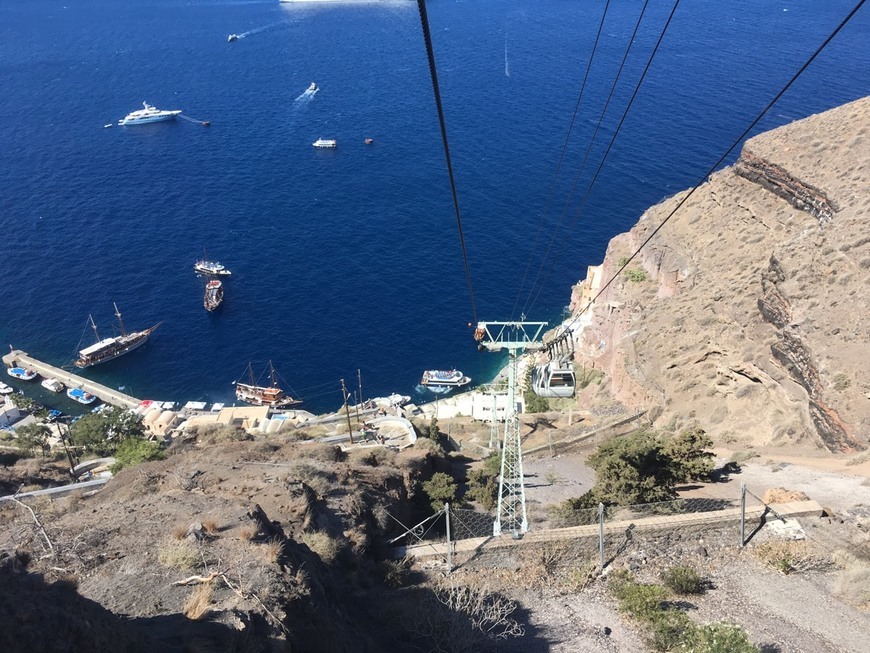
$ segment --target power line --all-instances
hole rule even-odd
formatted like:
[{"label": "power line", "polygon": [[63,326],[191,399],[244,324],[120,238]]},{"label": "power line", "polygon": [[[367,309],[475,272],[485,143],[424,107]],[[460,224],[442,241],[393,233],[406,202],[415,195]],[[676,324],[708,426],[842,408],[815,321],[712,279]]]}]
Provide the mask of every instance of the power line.
[{"label": "power line", "polygon": [[597,293],[567,325],[568,330],[603,293],[632,261],[686,202],[704,182],[722,163],[767,113],[850,20],[864,4],[866,0],[860,0],[855,6],[767,105],[724,153],[707,171],[662,221],[627,259]]},{"label": "power line", "polygon": [[611,0],[607,0],[601,18],[580,89],[562,147],[554,176],[543,211],[539,219],[534,240],[529,255],[523,277],[518,288],[517,297],[511,315],[512,320],[516,311],[531,264],[534,252],[541,234],[544,219],[549,210],[570,138],[596,52]]},{"label": "power line", "polygon": [[[607,146],[600,162],[581,200],[574,217],[568,227],[569,231],[573,227],[580,215],[617,137],[634,102],[661,44],[681,0],[675,0],[673,7],[646,64],[629,101]],[[537,282],[543,269],[550,251],[549,247],[539,267],[538,275],[524,307],[524,311],[531,308],[537,300],[542,287]],[[554,233],[551,244],[555,241],[556,233]],[[557,257],[554,257],[553,261],[554,265]],[[533,291],[537,286],[537,292]]]},{"label": "power line", "polygon": [[425,0],[417,0],[418,8],[425,42],[430,73],[438,115],[446,161],[456,218],[466,280],[470,298],[473,322],[477,323],[477,312],[468,259],[456,189],[445,123],[434,55],[427,15]]}]

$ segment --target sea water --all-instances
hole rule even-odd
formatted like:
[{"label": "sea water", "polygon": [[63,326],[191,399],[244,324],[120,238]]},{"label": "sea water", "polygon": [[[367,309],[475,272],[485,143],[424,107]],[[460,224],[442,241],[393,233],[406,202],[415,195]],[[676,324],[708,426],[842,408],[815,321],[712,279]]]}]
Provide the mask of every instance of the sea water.
[{"label": "sea water", "polygon": [[[147,347],[84,374],[145,399],[233,401],[232,383],[252,360],[259,371],[269,361],[314,412],[336,408],[341,402],[340,378],[354,391],[360,369],[364,396],[413,392],[423,369],[457,367],[481,383],[491,377],[503,359],[476,350],[468,323],[474,321],[416,2],[398,1],[358,4],[162,0],[88,1],[3,0],[0,7],[0,340],[56,365],[69,362],[94,336],[85,326],[91,313],[105,336],[111,334],[115,301],[129,331],[161,323]],[[612,0],[557,181],[553,182],[605,1],[429,0],[428,11],[478,320],[557,320],[587,265],[600,262],[609,238],[631,227],[646,207],[696,182],[852,6],[844,0],[682,2],[595,186],[576,212],[672,4],[653,0],[584,171],[578,171],[642,2]],[[768,129],[868,94],[870,11],[863,9],[758,127]],[[202,307],[203,281],[191,267],[204,253],[231,268],[222,309],[210,315]],[[144,101],[212,124],[208,128],[186,121],[106,129]],[[310,144],[319,137],[337,139],[337,150],[316,150]]]}]

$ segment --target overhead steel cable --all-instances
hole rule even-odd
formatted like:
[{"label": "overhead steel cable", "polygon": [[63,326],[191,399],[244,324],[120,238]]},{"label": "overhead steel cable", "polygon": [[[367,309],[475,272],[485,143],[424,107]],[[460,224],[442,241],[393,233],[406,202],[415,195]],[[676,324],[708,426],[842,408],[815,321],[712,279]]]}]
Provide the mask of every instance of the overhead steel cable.
[{"label": "overhead steel cable", "polygon": [[[589,156],[620,79],[635,39],[650,0],[645,0],[635,25],[616,75],[612,84],[607,98],[587,147],[563,208],[543,258],[541,266],[530,289],[530,296],[536,287],[543,269],[543,263],[548,255],[568,213],[570,204],[581,179]],[[537,243],[537,239],[533,245],[533,250]],[[533,253],[531,251],[530,260]]]},{"label": "overhead steel cable", "polygon": [[860,0],[848,14],[757,116],[724,153],[704,174],[700,179],[678,203],[662,221],[624,262],[605,284],[601,287],[594,297],[590,300],[566,326],[568,330],[573,325],[619,276],[622,272],[632,261],[649,243],[674,215],[715,171],[769,111],[775,104],[852,18],[859,9],[865,4],[866,0]]},{"label": "overhead steel cable", "polygon": [[544,220],[549,211],[564,158],[579,108],[598,46],[603,27],[611,0],[607,0],[599,24],[598,29],[585,72],[579,93],[565,137],[553,179],[544,208],[539,219],[534,240],[529,255],[524,273],[517,292],[517,297],[511,315],[512,321],[516,311],[531,264],[535,249],[541,234]]},{"label": "overhead steel cable", "polygon": [[[673,7],[646,64],[629,101],[607,146],[600,162],[575,213],[574,217],[568,227],[568,231],[573,227],[580,215],[617,137],[634,102],[669,27],[673,17],[681,1],[675,0]],[[557,232],[554,232],[550,245],[541,262],[535,281],[522,311],[530,310],[537,300],[542,288],[538,283],[539,278],[551,250],[552,245],[556,238]],[[556,262],[555,256],[552,264]],[[534,291],[537,286],[537,292]]]},{"label": "overhead steel cable", "polygon": [[455,183],[444,116],[430,31],[429,26],[425,0],[417,0],[418,8],[425,42],[430,73],[439,121],[453,201],[466,279],[471,305],[473,323],[477,323],[477,312],[462,223]]}]

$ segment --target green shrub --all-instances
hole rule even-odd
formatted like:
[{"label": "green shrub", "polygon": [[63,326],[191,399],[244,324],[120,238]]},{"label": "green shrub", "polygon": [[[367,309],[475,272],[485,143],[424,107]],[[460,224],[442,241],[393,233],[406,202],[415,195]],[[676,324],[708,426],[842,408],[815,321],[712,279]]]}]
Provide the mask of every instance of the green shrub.
[{"label": "green shrub", "polygon": [[662,579],[666,587],[677,594],[683,595],[694,594],[702,594],[704,589],[702,577],[693,569],[685,566],[676,566],[668,569],[662,573]]},{"label": "green shrub", "polygon": [[642,282],[646,280],[647,276],[644,270],[637,268],[631,269],[626,269],[624,273],[630,282]]},{"label": "green shrub", "polygon": [[656,585],[640,584],[633,582],[626,582],[615,586],[615,594],[619,602],[619,609],[637,619],[649,623],[656,619],[663,610],[662,606],[669,595],[663,586]]},{"label": "green shrub", "polygon": [[746,633],[737,625],[725,623],[714,623],[695,627],[686,632],[682,646],[678,649],[682,653],[758,653],[759,649],[751,643]]},{"label": "green shrub", "polygon": [[651,648],[657,651],[673,651],[677,649],[687,636],[692,633],[694,626],[686,613],[676,609],[663,609],[651,614],[646,639]]},{"label": "green shrub", "polygon": [[487,511],[492,509],[496,505],[499,485],[498,484],[497,477],[487,473],[485,469],[471,470],[468,475],[467,489],[465,495],[465,499],[476,501]]},{"label": "green shrub", "polygon": [[617,264],[619,268],[621,268],[627,265],[631,259],[627,256],[623,256],[618,260]]},{"label": "green shrub", "polygon": [[568,499],[562,502],[548,506],[547,510],[551,517],[556,523],[556,527],[570,527],[597,523],[598,519],[597,509],[598,503],[590,491],[579,497]]},{"label": "green shrub", "polygon": [[138,438],[130,438],[120,442],[115,453],[116,462],[112,465],[111,470],[113,474],[121,470],[122,468],[135,466],[143,462],[162,459],[165,455],[158,443]]},{"label": "green shrub", "polygon": [[423,490],[430,500],[430,503],[434,511],[439,511],[446,502],[454,502],[458,486],[450,475],[440,472],[433,474],[431,479],[422,484]]}]

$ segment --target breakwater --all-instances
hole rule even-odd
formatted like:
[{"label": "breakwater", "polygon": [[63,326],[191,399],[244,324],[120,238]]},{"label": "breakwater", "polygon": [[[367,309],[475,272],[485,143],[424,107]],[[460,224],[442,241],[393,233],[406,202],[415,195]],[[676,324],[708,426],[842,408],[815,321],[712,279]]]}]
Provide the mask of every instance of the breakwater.
[{"label": "breakwater", "polygon": [[34,370],[44,377],[57,379],[69,388],[80,388],[96,396],[105,403],[126,408],[134,408],[141,403],[139,399],[110,388],[101,384],[34,358],[26,352],[19,350],[13,350],[2,358],[4,364],[8,367],[22,367]]}]

